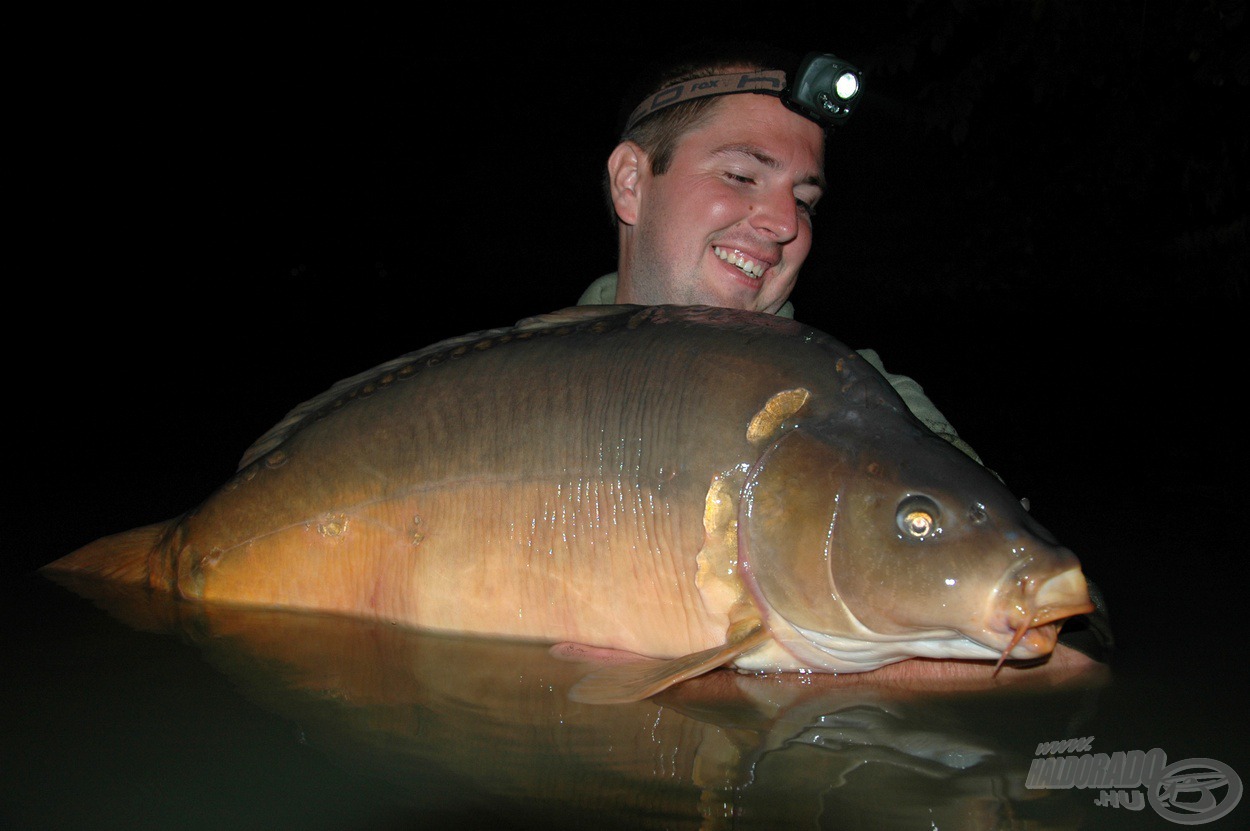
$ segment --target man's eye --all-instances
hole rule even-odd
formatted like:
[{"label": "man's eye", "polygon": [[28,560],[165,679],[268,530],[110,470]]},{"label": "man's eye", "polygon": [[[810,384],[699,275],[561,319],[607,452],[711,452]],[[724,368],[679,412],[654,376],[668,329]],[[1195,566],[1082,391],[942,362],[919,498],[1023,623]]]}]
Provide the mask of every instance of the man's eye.
[{"label": "man's eye", "polygon": [[745,184],[755,184],[755,180],[748,176],[731,172],[726,172],[725,176],[732,181]]},{"label": "man's eye", "polygon": [[806,213],[809,218],[812,218],[817,214],[813,205],[801,199],[796,199],[796,204],[800,210]]}]

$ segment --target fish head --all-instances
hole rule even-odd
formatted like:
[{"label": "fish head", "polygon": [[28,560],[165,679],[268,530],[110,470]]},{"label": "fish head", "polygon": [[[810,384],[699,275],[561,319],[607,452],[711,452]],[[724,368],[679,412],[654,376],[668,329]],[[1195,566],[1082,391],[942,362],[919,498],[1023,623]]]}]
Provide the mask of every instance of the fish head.
[{"label": "fish head", "polygon": [[909,419],[873,420],[869,430],[862,419],[841,419],[792,429],[765,450],[748,475],[739,503],[739,555],[744,580],[776,641],[804,665],[828,672],[864,671],[910,657],[981,659],[1035,659],[1053,651],[1063,619],[1094,610],[1077,558],[1040,525],[997,477],[949,443]]}]

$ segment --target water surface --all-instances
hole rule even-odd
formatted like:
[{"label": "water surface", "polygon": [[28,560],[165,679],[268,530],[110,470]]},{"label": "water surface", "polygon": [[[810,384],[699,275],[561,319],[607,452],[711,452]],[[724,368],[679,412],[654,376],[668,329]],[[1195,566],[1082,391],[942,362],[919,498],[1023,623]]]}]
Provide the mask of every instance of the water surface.
[{"label": "water surface", "polygon": [[139,592],[108,592],[88,598],[37,575],[28,575],[6,609],[5,644],[13,681],[6,684],[3,824],[17,828],[276,828],[376,829],[431,827],[558,828],[1164,828],[1173,825],[1147,806],[1140,812],[1094,805],[1098,790],[1027,788],[1028,770],[1039,742],[1094,735],[1094,751],[1165,749],[1169,760],[1210,756],[1245,771],[1244,720],[1237,692],[1129,663],[1108,672],[1086,673],[1059,685],[992,685],[977,691],[915,691],[722,673],[637,704],[607,707],[573,704],[565,695],[585,667],[551,658],[544,646],[423,634],[393,626],[330,616],[206,607]]}]

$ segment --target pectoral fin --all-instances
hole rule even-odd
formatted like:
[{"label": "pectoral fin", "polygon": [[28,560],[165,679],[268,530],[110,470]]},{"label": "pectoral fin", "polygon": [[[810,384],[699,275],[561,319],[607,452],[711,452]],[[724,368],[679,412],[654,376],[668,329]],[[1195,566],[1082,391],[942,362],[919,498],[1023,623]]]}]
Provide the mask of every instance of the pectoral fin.
[{"label": "pectoral fin", "polygon": [[593,704],[627,703],[644,699],[680,682],[720,667],[742,654],[760,645],[770,637],[760,618],[750,618],[738,622],[729,629],[727,643],[703,651],[667,660],[649,659],[612,665],[588,674],[572,687],[568,695],[574,701]]}]

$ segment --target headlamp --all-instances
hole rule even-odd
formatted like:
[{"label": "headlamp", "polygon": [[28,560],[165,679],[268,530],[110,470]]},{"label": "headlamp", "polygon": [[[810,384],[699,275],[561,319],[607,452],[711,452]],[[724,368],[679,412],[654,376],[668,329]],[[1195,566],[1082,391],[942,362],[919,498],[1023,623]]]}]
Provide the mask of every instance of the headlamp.
[{"label": "headlamp", "polygon": [[831,54],[809,53],[800,64],[791,83],[787,83],[787,74],[784,70],[771,69],[696,78],[661,90],[648,97],[632,112],[626,123],[626,133],[642,120],[660,110],[679,103],[704,97],[743,93],[767,94],[778,97],[788,108],[826,128],[836,127],[848,119],[862,95],[861,73],[855,67]]}]

